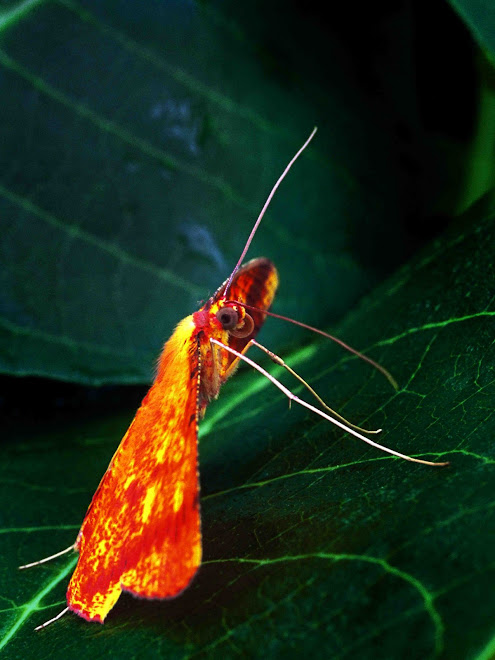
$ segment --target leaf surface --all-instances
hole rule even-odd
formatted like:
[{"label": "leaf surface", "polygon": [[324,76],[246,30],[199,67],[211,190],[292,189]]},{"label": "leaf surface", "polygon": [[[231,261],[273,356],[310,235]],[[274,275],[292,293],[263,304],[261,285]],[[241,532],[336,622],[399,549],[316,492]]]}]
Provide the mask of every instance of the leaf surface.
[{"label": "leaf surface", "polygon": [[480,47],[484,49],[492,60],[495,61],[495,8],[493,4],[490,0],[449,0],[452,6],[464,21],[470,30],[474,39]]},{"label": "leaf surface", "polygon": [[205,562],[190,589],[170,602],[144,602],[123,595],[103,626],[91,625],[70,614],[35,637],[32,628],[61,610],[73,559],[67,558],[18,574],[15,566],[67,547],[73,540],[93,492],[129,419],[86,421],[65,429],[11,430],[1,468],[4,561],[2,565],[3,633],[1,645],[11,658],[63,658],[69,652],[75,656],[137,658],[299,657],[364,658],[491,658],[495,641],[493,531],[495,527],[493,415],[495,392],[493,257],[495,246],[495,205],[487,198],[472,213],[367,298],[338,328],[340,336],[390,367],[401,386],[395,394],[381,376],[333,346],[314,338],[284,358],[334,407],[358,424],[384,428],[380,441],[400,451],[435,460],[451,460],[450,468],[428,468],[383,455],[294,405],[291,410],[269,383],[244,369],[225,385],[219,400],[210,406],[202,427],[200,445]]},{"label": "leaf surface", "polygon": [[[279,192],[249,255],[270,257],[278,266],[283,284],[276,303],[287,313],[317,324],[337,319],[408,251],[401,228],[397,155],[382,113],[376,110],[347,67],[352,53],[328,43],[313,20],[301,34],[301,59],[288,68],[282,53],[276,60],[265,35],[258,30],[259,16],[248,12],[241,23],[229,20],[228,7],[188,3],[135,3],[51,1],[14,3],[0,15],[0,122],[3,130],[0,157],[0,214],[3,220],[0,254],[0,371],[7,374],[38,375],[86,384],[149,382],[155,358],[178,320],[190,313],[228,277],[273,183],[316,123],[320,129],[319,137]],[[281,49],[292,43],[299,16],[289,13],[283,25],[272,15]],[[323,51],[329,62],[316,79],[306,71],[318,72]],[[273,344],[284,342],[284,332],[273,330]],[[300,273],[305,272],[312,286],[308,289]]]}]

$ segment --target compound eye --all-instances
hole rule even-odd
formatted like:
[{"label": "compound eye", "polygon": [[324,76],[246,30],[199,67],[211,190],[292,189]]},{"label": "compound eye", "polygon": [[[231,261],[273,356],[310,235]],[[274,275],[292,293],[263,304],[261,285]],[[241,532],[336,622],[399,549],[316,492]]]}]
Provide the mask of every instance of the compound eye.
[{"label": "compound eye", "polygon": [[216,312],[216,317],[221,324],[224,330],[230,330],[236,327],[238,323],[238,312],[231,307],[225,307]]}]

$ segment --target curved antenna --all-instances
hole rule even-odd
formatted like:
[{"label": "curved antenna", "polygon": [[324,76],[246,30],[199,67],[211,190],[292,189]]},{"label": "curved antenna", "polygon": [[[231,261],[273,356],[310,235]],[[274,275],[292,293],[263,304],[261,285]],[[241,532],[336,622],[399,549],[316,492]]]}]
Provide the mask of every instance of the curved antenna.
[{"label": "curved antenna", "polygon": [[273,187],[263,207],[249,236],[243,250],[237,263],[228,280],[223,294],[226,296],[231,285],[234,277],[237,271],[241,265],[248,250],[253,238],[264,215],[276,191],[292,166],[297,159],[309,144],[317,131],[317,127],[314,127],[311,133],[307,139],[290,161]]}]

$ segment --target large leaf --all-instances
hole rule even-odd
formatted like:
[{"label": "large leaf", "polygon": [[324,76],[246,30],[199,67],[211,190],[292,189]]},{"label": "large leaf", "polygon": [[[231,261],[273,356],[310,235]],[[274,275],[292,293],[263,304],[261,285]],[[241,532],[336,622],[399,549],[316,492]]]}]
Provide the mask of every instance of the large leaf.
[{"label": "large leaf", "polygon": [[468,27],[477,43],[488,53],[493,62],[495,62],[495,7],[491,0],[449,0],[453,8],[457,11]]},{"label": "large leaf", "polygon": [[[397,154],[383,110],[375,110],[350,65],[354,53],[329,39],[314,19],[301,25],[298,12],[286,12],[282,23],[277,12],[258,6],[263,15],[263,31],[254,5],[242,18],[242,30],[227,18],[234,7],[215,8],[186,2],[116,2],[60,0],[56,2],[20,2],[0,16],[0,124],[3,128],[0,155],[0,213],[2,220],[0,251],[0,371],[17,375],[35,374],[84,383],[148,381],[158,350],[179,319],[192,312],[230,273],[271,185],[315,123],[320,127],[319,137],[280,192],[255,241],[250,256],[268,256],[279,266],[283,286],[276,302],[284,312],[320,324],[340,317],[371,285],[398,264],[406,251],[401,220],[405,212],[397,196],[405,173],[396,164]],[[276,59],[265,31],[272,30],[274,49],[292,47],[298,31],[298,54],[288,69],[284,51]],[[288,331],[274,330],[274,345]]]},{"label": "large leaf", "polygon": [[4,561],[1,565],[4,630],[1,644],[9,658],[118,657],[214,658],[253,657],[384,658],[489,659],[495,648],[494,473],[494,423],[495,381],[493,263],[495,244],[495,205],[488,201],[367,299],[341,326],[340,334],[391,368],[402,386],[395,394],[378,373],[342,354],[338,348],[314,339],[286,358],[327,400],[350,418],[369,427],[384,427],[382,442],[411,455],[451,461],[451,468],[427,468],[383,455],[293,405],[291,410],[267,381],[244,370],[225,386],[219,401],[211,405],[202,428],[201,458],[204,564],[190,589],[170,602],[145,602],[123,595],[104,626],[89,624],[70,614],[37,635],[31,629],[64,608],[64,590],[75,559],[65,558],[21,574],[15,566],[61,549],[72,543],[90,498],[129,419],[76,423],[70,428],[12,429],[1,466]]}]

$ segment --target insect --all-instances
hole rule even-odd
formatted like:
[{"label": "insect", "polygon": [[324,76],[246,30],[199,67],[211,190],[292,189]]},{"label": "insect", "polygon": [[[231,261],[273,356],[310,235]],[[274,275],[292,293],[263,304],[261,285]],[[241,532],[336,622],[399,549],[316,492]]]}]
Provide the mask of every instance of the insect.
[{"label": "insect", "polygon": [[[292,165],[312,139],[315,129],[289,163],[272,190],[251,232],[238,262],[230,276],[200,310],[182,320],[164,346],[159,362],[155,380],[112,459],[94,495],[74,544],[60,553],[21,568],[37,565],[69,551],[79,552],[79,559],[67,589],[67,607],[54,618],[39,626],[38,630],[57,620],[69,610],[89,621],[103,622],[123,591],[149,599],[174,598],[189,585],[201,563],[201,542],[198,477],[197,425],[210,401],[218,396],[221,385],[233,374],[242,359],[246,361],[268,378],[289,397],[369,444],[407,460],[432,465],[445,465],[412,458],[378,444],[363,435],[364,430],[349,423],[325,405],[308,385],[302,381],[332,416],[298,398],[267,372],[244,354],[254,344],[263,350],[275,361],[294,373],[281,359],[259,344],[255,338],[269,312],[278,284],[276,267],[266,258],[258,258],[241,265],[256,230],[276,190]],[[344,344],[347,348],[365,359],[394,381],[383,367]]]}]

